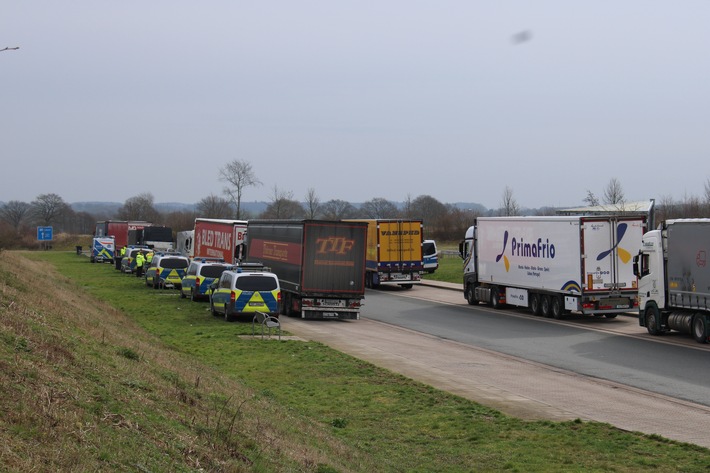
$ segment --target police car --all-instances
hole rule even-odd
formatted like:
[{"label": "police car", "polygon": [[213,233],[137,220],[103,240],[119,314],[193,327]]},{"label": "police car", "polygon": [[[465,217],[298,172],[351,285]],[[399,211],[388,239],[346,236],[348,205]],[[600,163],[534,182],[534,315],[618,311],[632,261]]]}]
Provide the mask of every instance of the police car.
[{"label": "police car", "polygon": [[225,270],[234,269],[233,265],[225,263],[224,260],[208,259],[198,259],[191,262],[181,283],[180,294],[183,299],[189,296],[192,301],[203,299],[209,299],[209,289],[211,284],[220,277]]},{"label": "police car", "polygon": [[169,287],[181,287],[181,283],[189,264],[188,258],[182,255],[175,253],[156,253],[150,265],[145,272],[145,280],[147,286],[151,286],[156,289]]},{"label": "police car", "polygon": [[125,273],[132,273],[136,271],[136,262],[135,258],[138,253],[141,252],[145,255],[151,251],[148,246],[140,245],[131,245],[127,248],[125,256],[121,259],[121,271]]},{"label": "police car", "polygon": [[258,311],[278,318],[281,300],[281,293],[278,278],[274,273],[263,271],[243,271],[240,267],[235,270],[224,271],[218,280],[212,283],[210,291],[210,310],[214,316],[223,315],[226,321],[231,321],[236,316],[244,314],[252,315]]}]

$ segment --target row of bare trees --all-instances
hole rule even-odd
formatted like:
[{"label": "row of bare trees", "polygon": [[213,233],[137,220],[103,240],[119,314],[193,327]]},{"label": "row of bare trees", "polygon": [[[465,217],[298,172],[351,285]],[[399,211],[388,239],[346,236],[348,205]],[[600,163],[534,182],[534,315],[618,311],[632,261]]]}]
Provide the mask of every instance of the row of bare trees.
[{"label": "row of bare trees", "polygon": [[[0,207],[0,223],[3,232],[31,232],[34,225],[54,225],[56,233],[91,234],[95,223],[99,219],[143,220],[169,226],[175,231],[192,229],[195,217],[248,219],[253,218],[293,219],[322,219],[335,220],[353,218],[414,218],[424,220],[426,237],[447,241],[457,241],[475,218],[482,215],[512,216],[521,214],[523,210],[514,197],[512,188],[505,186],[499,209],[465,208],[443,203],[430,195],[408,196],[404,202],[397,203],[377,197],[356,206],[349,202],[336,199],[321,201],[315,189],[309,188],[301,200],[296,199],[292,191],[284,190],[274,185],[264,211],[254,215],[244,210],[242,204],[247,187],[263,185],[254,174],[250,162],[234,161],[220,169],[220,179],[226,183],[222,196],[211,194],[197,202],[194,211],[161,212],[157,210],[152,193],[144,193],[128,198],[114,215],[94,215],[84,212],[76,212],[57,194],[41,194],[31,203],[10,201]],[[663,196],[656,202],[656,222],[671,218],[710,217],[710,179],[707,180],[703,197],[687,196],[678,202],[669,196]],[[602,199],[598,199],[590,189],[581,202],[591,206],[603,204],[623,204],[625,200],[623,188],[617,178],[612,178],[602,192]],[[526,214],[545,215],[554,214],[555,208],[525,209]]]}]

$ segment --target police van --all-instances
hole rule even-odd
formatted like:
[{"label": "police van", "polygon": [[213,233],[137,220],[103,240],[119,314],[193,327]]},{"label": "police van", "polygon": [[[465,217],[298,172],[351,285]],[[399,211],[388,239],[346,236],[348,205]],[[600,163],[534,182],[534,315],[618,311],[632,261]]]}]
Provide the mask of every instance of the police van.
[{"label": "police van", "polygon": [[224,315],[225,320],[230,321],[235,317],[243,314],[252,315],[258,311],[275,317],[279,314],[281,299],[281,294],[278,277],[273,273],[266,271],[243,271],[240,267],[235,270],[224,271],[218,280],[212,283],[210,290],[210,310],[214,316]]},{"label": "police van", "polygon": [[189,296],[192,301],[203,299],[209,299],[209,290],[212,283],[221,276],[224,271],[234,268],[234,265],[228,264],[220,259],[214,259],[202,258],[191,262],[182,281],[180,291],[181,298],[185,298]]},{"label": "police van", "polygon": [[164,288],[177,288],[181,287],[181,283],[189,264],[188,258],[176,253],[156,253],[150,265],[145,272],[145,280],[147,286],[151,286],[155,289]]}]

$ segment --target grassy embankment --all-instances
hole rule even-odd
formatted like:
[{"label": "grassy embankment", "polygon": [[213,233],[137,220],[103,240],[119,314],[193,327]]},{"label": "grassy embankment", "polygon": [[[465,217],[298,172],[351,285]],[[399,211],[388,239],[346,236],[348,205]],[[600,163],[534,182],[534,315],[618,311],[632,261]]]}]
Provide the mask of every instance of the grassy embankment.
[{"label": "grassy embankment", "polygon": [[134,277],[117,273],[110,265],[89,264],[86,257],[52,251],[28,253],[0,253],[0,442],[0,464],[10,471],[215,471],[616,471],[707,471],[710,467],[710,451],[652,436],[624,432],[607,425],[583,422],[524,422],[394,374],[312,342],[251,339],[251,324],[245,321],[230,323],[211,317],[206,304],[180,299],[174,291],[154,291]]}]

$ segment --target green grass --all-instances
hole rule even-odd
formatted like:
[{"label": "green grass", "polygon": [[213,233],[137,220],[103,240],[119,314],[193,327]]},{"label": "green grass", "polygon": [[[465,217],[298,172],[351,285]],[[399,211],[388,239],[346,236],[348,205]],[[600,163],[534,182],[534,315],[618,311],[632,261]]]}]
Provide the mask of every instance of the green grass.
[{"label": "green grass", "polygon": [[[158,338],[180,360],[188,359],[215,370],[227,379],[237,380],[255,393],[257,397],[283,409],[296,419],[308,419],[335,439],[352,448],[344,457],[326,463],[348,467],[321,467],[320,471],[456,472],[462,471],[563,472],[710,471],[710,450],[670,441],[659,437],[623,432],[609,425],[583,422],[526,422],[411,380],[313,342],[262,340],[240,336],[251,333],[250,319],[229,323],[211,316],[206,303],[195,303],[179,298],[176,291],[156,291],[147,287],[136,277],[117,273],[110,265],[89,264],[86,258],[70,253],[38,252],[25,255],[33,259],[51,262],[75,286],[75,297],[106,301],[108,318],[115,309],[125,314],[149,334]],[[112,399],[114,390],[141,392],[151,387],[138,377],[120,379],[119,388],[105,379],[105,386],[96,393],[122,413],[121,399]],[[95,353],[96,360],[140,366],[149,355],[125,342],[112,353]],[[441,267],[434,276],[457,282],[461,280],[461,259],[443,258]],[[176,387],[189,394],[191,381],[178,377],[174,381]],[[22,337],[12,338],[15,354],[22,351]],[[98,449],[98,454],[109,456],[110,443]],[[78,347],[84,335],[76,334],[72,343]],[[34,435],[30,429],[22,432],[31,443]],[[85,376],[95,376],[92,366],[86,366]],[[156,414],[155,422],[174,422]],[[165,375],[172,380],[173,372],[165,369]]]},{"label": "green grass", "polygon": [[439,266],[434,273],[426,274],[424,275],[424,279],[462,284],[463,278],[463,260],[457,255],[448,255],[443,257],[439,256]]}]

